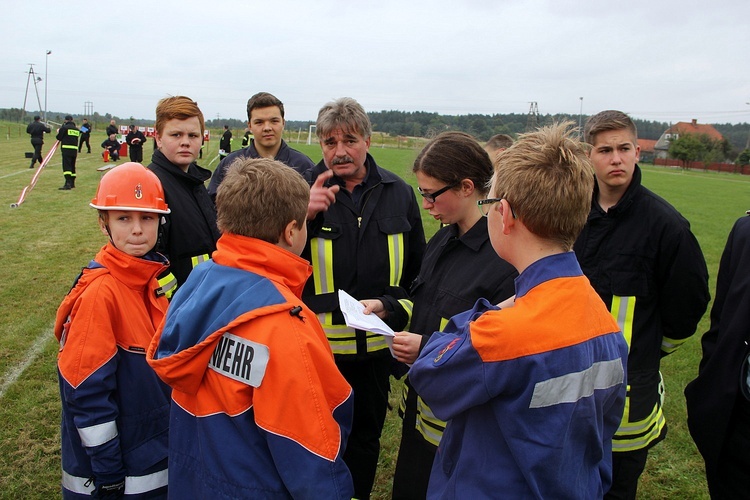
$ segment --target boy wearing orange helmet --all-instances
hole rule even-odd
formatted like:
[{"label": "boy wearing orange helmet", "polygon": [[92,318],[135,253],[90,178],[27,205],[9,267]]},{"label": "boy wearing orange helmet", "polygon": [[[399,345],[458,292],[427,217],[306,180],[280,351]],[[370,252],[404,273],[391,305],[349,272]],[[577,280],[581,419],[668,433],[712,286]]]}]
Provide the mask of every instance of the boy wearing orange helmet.
[{"label": "boy wearing orange helmet", "polygon": [[79,276],[57,311],[54,332],[60,344],[58,356],[58,374],[62,407],[61,439],[62,443],[62,490],[63,498],[140,498],[166,498],[168,434],[170,402],[170,390],[149,367],[145,358],[146,348],[166,313],[168,303],[155,278],[168,266],[167,258],[153,251],[157,242],[162,214],[170,214],[161,184],[156,175],[138,163],[124,163],[105,174],[90,205],[99,211],[99,227],[110,238]]}]

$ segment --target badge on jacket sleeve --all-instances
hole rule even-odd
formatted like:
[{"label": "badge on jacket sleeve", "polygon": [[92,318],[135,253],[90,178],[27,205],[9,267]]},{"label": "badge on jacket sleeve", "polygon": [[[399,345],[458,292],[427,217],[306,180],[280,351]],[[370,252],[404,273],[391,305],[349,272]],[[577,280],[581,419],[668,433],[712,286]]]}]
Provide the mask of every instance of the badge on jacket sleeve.
[{"label": "badge on jacket sleeve", "polygon": [[209,367],[215,371],[239,382],[255,387],[260,387],[269,361],[269,350],[267,346],[237,336],[229,332],[225,332],[219,340],[209,362]]}]

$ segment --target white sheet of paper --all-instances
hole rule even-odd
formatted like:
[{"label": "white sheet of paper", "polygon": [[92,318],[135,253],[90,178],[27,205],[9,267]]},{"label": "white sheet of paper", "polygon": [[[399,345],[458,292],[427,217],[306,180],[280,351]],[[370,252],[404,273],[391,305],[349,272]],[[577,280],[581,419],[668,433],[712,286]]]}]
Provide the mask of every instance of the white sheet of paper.
[{"label": "white sheet of paper", "polygon": [[364,330],[390,337],[394,336],[394,331],[380,319],[377,315],[373,314],[366,315],[363,313],[364,307],[361,303],[343,290],[338,290],[339,303],[347,326],[352,328]]},{"label": "white sheet of paper", "polygon": [[393,352],[393,343],[394,331],[375,314],[366,315],[363,313],[364,307],[359,301],[344,291],[340,289],[338,291],[339,304],[345,320],[346,325],[352,328],[364,330],[383,335],[386,343],[392,356],[396,357]]}]

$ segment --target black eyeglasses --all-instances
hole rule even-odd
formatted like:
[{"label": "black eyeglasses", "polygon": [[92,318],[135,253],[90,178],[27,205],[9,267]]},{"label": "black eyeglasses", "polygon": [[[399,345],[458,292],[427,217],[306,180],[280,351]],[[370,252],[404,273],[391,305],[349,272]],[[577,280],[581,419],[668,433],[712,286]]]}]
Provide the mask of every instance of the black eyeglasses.
[{"label": "black eyeglasses", "polygon": [[454,188],[460,184],[460,182],[454,184],[446,186],[432,193],[424,193],[420,187],[418,187],[418,191],[423,198],[430,203],[434,203],[436,198],[441,194],[453,188]]},{"label": "black eyeglasses", "polygon": [[[499,198],[491,198],[479,200],[477,201],[477,205],[479,209],[482,216],[487,217],[492,204],[497,203],[507,198],[501,197]],[[513,218],[516,219],[517,217],[513,209],[509,204]]]}]

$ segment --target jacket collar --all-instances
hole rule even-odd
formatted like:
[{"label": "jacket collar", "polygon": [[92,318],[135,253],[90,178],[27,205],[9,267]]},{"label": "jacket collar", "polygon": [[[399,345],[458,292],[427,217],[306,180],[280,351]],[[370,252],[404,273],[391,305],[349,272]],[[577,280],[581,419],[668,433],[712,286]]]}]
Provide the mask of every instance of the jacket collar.
[{"label": "jacket collar", "polygon": [[97,254],[94,261],[104,267],[116,278],[130,288],[136,289],[148,286],[151,281],[167,267],[168,263],[167,258],[156,252],[151,252],[143,257],[134,257],[116,248],[109,241]]},{"label": "jacket collar", "polygon": [[218,264],[245,270],[264,276],[273,281],[279,282],[291,290],[297,297],[301,297],[302,291],[308,278],[312,273],[312,266],[304,259],[274,244],[253,238],[225,232],[219,239],[217,243],[217,249],[212,256],[213,260]]},{"label": "jacket collar", "polygon": [[152,159],[152,163],[169,172],[174,176],[185,180],[194,184],[202,184],[211,177],[211,171],[199,166],[195,163],[193,163],[188,167],[188,171],[184,172],[182,169],[170,162],[160,150],[156,150],[153,154]]}]

